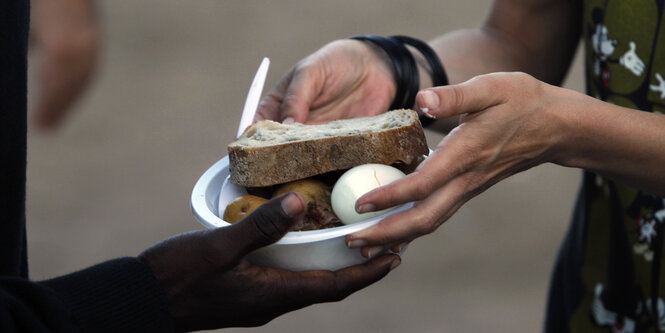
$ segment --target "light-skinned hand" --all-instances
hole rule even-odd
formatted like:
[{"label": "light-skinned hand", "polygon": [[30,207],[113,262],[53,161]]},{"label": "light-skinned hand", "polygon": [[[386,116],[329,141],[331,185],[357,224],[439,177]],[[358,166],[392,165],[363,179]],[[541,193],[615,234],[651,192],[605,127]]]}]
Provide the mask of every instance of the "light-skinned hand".
[{"label": "light-skinned hand", "polygon": [[565,93],[563,89],[551,86],[523,73],[497,73],[479,76],[461,84],[427,89],[419,92],[416,102],[419,108],[437,118],[460,116],[460,124],[441,141],[433,152],[414,172],[399,180],[371,191],[357,200],[355,209],[360,213],[379,210],[413,201],[417,202],[413,208],[387,217],[375,226],[347,236],[347,244],[351,247],[362,247],[362,254],[369,257],[434,231],[466,202],[500,180],[554,158],[555,144],[560,136],[553,125],[557,113],[549,112],[558,95]]},{"label": "light-skinned hand", "polygon": [[72,105],[79,99],[89,84],[97,66],[101,42],[101,32],[94,6],[91,0],[33,0],[32,9],[30,45],[31,52],[37,52],[36,56],[38,71],[38,95],[34,106],[31,112],[31,120],[39,129],[52,130],[58,127],[72,109]]},{"label": "light-skinned hand", "polygon": [[375,115],[385,112],[389,107],[396,90],[390,61],[385,53],[372,44],[354,40],[341,40],[330,43],[296,64],[260,102],[255,120],[267,119],[287,123],[295,122],[312,124],[328,122],[332,120]]}]

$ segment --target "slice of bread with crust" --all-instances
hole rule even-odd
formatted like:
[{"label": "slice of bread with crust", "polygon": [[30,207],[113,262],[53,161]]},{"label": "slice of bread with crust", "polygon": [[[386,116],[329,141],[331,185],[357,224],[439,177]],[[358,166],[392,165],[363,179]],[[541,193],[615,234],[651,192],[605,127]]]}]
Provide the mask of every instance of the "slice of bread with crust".
[{"label": "slice of bread with crust", "polygon": [[251,126],[236,140],[228,145],[228,152],[230,168],[230,181],[235,184],[247,187],[260,187],[273,185],[310,177],[332,171],[346,169],[362,164],[371,163],[392,164],[398,162],[409,164],[416,158],[429,153],[424,133],[416,112],[412,110],[394,110],[375,116],[339,120],[317,125],[292,124],[288,125],[266,120],[257,122]]}]

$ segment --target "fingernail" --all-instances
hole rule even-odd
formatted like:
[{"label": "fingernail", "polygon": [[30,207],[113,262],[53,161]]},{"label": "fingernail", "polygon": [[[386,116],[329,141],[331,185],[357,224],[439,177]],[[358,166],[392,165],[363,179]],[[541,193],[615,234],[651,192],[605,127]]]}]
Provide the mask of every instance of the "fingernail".
[{"label": "fingernail", "polygon": [[429,113],[429,108],[421,108],[421,110],[423,114],[424,115],[430,118],[435,119],[436,119],[436,117]]},{"label": "fingernail", "polygon": [[406,245],[408,243],[401,243],[403,244],[399,244],[396,248],[396,253],[399,254],[400,254]]},{"label": "fingernail", "polygon": [[396,268],[401,264],[401,260],[400,259],[396,259],[391,263],[390,270],[394,270]]},{"label": "fingernail", "polygon": [[281,205],[283,210],[289,217],[293,217],[297,215],[302,211],[303,207],[301,201],[295,193],[291,193],[282,200]]},{"label": "fingernail", "polygon": [[291,124],[295,123],[295,119],[292,117],[288,117],[286,118],[281,122],[284,124]]},{"label": "fingernail", "polygon": [[362,247],[367,245],[367,241],[365,240],[360,239],[356,239],[347,242],[347,247],[351,248],[355,248]]},{"label": "fingernail", "polygon": [[376,209],[375,205],[371,204],[363,204],[358,207],[357,212],[360,213],[360,214],[374,211]]},{"label": "fingernail", "polygon": [[423,112],[427,115],[429,111],[438,109],[440,102],[438,95],[433,92],[429,90],[424,90],[419,93],[421,96],[422,105],[418,105],[421,110],[425,109],[428,110]]},{"label": "fingernail", "polygon": [[367,253],[367,258],[370,259],[381,253],[384,250],[383,246],[376,246],[370,248]]}]

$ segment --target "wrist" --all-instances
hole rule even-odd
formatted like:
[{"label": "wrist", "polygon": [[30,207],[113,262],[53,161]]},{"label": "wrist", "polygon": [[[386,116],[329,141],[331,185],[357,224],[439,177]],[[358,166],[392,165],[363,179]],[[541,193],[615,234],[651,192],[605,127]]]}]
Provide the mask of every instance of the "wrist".
[{"label": "wrist", "polygon": [[[406,47],[413,57],[416,63],[419,76],[419,88],[420,90],[433,87],[433,82],[431,78],[432,72],[427,61],[421,53],[417,51],[414,47],[406,45]],[[418,107],[414,105],[414,109]]]},{"label": "wrist", "polygon": [[383,37],[375,35],[365,35],[350,37],[354,39],[374,44],[382,49],[389,56],[394,74],[396,89],[395,97],[390,105],[389,110],[409,108],[414,105],[420,79],[415,60],[404,44],[407,44],[397,37],[399,36],[387,37]]},{"label": "wrist", "polygon": [[[394,36],[384,37],[373,35],[353,36],[350,39],[368,42],[375,45],[383,51],[382,53],[387,55],[394,75],[396,90],[395,97],[389,109],[414,108],[416,95],[419,90],[426,87],[448,85],[448,80],[447,75],[436,52],[426,43],[422,41],[411,37],[399,35]],[[428,76],[431,80],[426,79]]]},{"label": "wrist", "polygon": [[551,134],[552,138],[551,153],[548,161],[562,166],[587,169],[592,166],[587,162],[597,153],[596,149],[598,145],[594,143],[598,139],[594,133],[597,127],[593,124],[597,124],[599,119],[594,119],[598,116],[595,104],[602,103],[596,99],[568,89],[550,86],[555,91],[551,96],[552,104],[557,106],[553,108],[548,121],[553,124],[554,130]]},{"label": "wrist", "polygon": [[372,67],[384,73],[392,78],[392,80],[386,80],[390,87],[390,95],[391,101],[395,98],[397,87],[396,81],[397,79],[390,57],[384,49],[372,43],[367,43],[359,40],[348,39],[342,41],[344,42],[351,43],[359,46],[361,51],[362,67],[366,69]]}]

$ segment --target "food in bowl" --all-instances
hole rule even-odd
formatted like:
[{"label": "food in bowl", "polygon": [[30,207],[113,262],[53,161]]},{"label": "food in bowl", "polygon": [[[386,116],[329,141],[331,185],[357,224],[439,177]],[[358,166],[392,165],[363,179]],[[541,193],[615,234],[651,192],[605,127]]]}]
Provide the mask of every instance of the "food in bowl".
[{"label": "food in bowl", "polygon": [[[341,221],[331,208],[330,191],[343,171],[359,165],[369,164],[396,165],[412,169],[412,165],[429,152],[423,130],[415,110],[395,110],[376,116],[339,120],[320,125],[282,124],[267,120],[260,121],[252,125],[235,141],[228,145],[229,159],[230,182],[246,188],[248,193],[265,198],[293,190],[300,192],[308,201],[305,222],[293,227],[292,231],[328,228],[342,225]],[[354,210],[355,199],[345,201],[344,205],[350,206],[342,209],[346,211]]]},{"label": "food in bowl", "polygon": [[331,204],[334,212],[339,219],[345,224],[350,224],[359,222],[374,217],[382,215],[391,210],[388,209],[360,214],[355,211],[355,202],[363,195],[378,187],[388,184],[405,176],[405,173],[394,167],[381,164],[364,164],[353,168],[344,173],[337,181],[331,193]]},{"label": "food in bowl", "polygon": [[224,220],[230,223],[234,223],[239,221],[248,215],[254,210],[264,203],[268,201],[268,200],[262,197],[257,196],[249,194],[244,195],[234,199],[228,204],[224,212],[223,217]]}]

